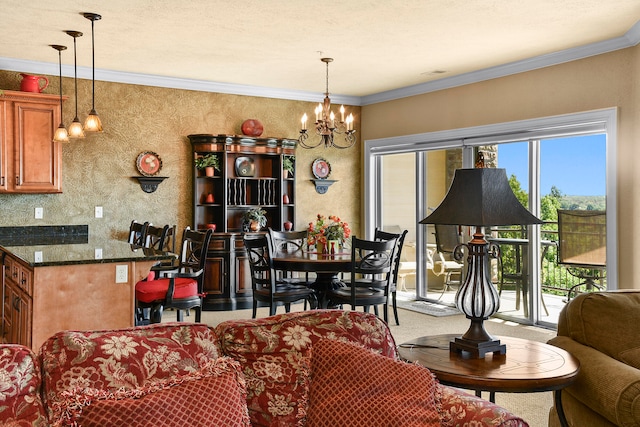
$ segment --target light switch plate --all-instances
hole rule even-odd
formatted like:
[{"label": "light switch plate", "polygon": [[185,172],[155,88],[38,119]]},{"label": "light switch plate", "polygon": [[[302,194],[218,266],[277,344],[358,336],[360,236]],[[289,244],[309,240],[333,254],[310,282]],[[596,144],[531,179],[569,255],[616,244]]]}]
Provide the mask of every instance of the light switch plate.
[{"label": "light switch plate", "polygon": [[36,207],[35,210],[35,219],[43,219],[43,208],[41,207]]},{"label": "light switch plate", "polygon": [[96,206],[95,209],[95,218],[102,218],[103,216],[103,208],[100,206]]},{"label": "light switch plate", "polygon": [[35,251],[34,254],[34,262],[39,263],[43,262],[43,255],[42,251]]},{"label": "light switch plate", "polygon": [[95,248],[95,259],[102,259],[102,249],[100,248]]}]

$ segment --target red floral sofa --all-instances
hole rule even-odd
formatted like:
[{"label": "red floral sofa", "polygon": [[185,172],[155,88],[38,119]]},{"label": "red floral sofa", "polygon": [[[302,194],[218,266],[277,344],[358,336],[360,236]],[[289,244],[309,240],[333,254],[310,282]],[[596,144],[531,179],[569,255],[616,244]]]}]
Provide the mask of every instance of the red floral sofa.
[{"label": "red floral sofa", "polygon": [[37,356],[27,348],[15,345],[0,345],[0,424],[15,426],[102,426],[106,425],[167,426],[183,425],[202,426],[322,426],[331,425],[370,426],[527,426],[526,422],[497,405],[439,383],[426,368],[398,361],[394,341],[385,323],[372,314],[334,310],[284,314],[256,320],[229,321],[212,328],[202,324],[172,323],[118,330],[60,332],[46,341]]}]

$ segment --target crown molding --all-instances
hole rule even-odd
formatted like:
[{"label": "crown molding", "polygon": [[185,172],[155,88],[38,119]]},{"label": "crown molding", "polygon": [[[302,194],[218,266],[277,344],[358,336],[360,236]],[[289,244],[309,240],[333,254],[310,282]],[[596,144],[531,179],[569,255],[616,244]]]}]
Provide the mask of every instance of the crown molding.
[{"label": "crown molding", "polygon": [[[459,75],[360,97],[347,95],[331,94],[332,102],[357,106],[368,105],[432,92],[529,71],[610,52],[640,44],[640,20],[623,36],[608,40],[480,70]],[[96,80],[130,84],[219,93],[300,101],[319,102],[323,99],[324,93],[273,88],[190,79],[107,70],[95,68]],[[58,64],[0,57],[0,69],[4,70],[58,76]],[[92,79],[92,68],[78,66],[78,78]],[[62,74],[66,77],[74,77],[74,68],[70,65],[62,65]]]},{"label": "crown molding", "polygon": [[640,43],[640,20],[623,36],[617,38],[530,58],[451,77],[446,77],[433,81],[369,95],[362,97],[362,105],[368,105],[418,95],[506,76],[569,62],[634,46]]}]

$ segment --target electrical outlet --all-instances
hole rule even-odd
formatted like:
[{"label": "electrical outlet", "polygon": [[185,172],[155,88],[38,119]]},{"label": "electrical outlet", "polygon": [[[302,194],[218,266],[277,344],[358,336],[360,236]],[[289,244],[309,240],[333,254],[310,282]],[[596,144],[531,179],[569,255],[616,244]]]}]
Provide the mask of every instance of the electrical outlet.
[{"label": "electrical outlet", "polygon": [[96,206],[95,209],[95,218],[102,218],[103,216],[103,208],[100,206]]},{"label": "electrical outlet", "polygon": [[34,254],[34,261],[35,263],[39,263],[43,262],[43,255],[42,251],[35,251]]},{"label": "electrical outlet", "polygon": [[128,266],[126,265],[116,265],[116,283],[127,283],[128,281]]},{"label": "electrical outlet", "polygon": [[36,207],[35,210],[35,219],[43,219],[43,208],[41,207]]},{"label": "electrical outlet", "polygon": [[102,249],[100,248],[95,248],[95,259],[102,259]]}]

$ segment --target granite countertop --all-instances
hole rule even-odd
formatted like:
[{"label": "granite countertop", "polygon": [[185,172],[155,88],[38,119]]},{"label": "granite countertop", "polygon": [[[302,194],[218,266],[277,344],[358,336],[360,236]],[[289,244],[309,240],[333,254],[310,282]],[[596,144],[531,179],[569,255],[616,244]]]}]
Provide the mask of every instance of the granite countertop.
[{"label": "granite countertop", "polygon": [[105,263],[139,261],[166,260],[176,258],[175,254],[154,251],[146,248],[136,247],[124,241],[114,239],[89,237],[85,243],[57,243],[53,240],[47,244],[11,246],[0,241],[0,249],[10,253],[24,261],[32,267],[54,266],[61,265]]}]

